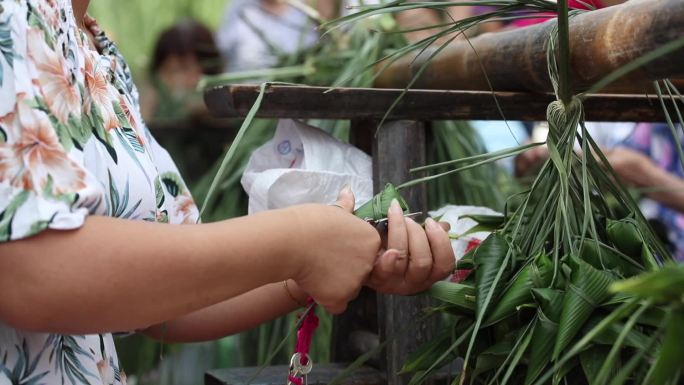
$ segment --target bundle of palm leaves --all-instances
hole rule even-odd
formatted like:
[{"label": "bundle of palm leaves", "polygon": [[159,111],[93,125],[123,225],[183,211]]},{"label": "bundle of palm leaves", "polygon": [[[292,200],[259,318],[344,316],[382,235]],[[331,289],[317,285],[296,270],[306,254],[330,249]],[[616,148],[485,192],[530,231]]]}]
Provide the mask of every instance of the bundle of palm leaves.
[{"label": "bundle of palm leaves", "polygon": [[[453,23],[437,34],[412,47],[423,48],[441,38],[493,17],[512,17],[513,12],[533,13],[559,10],[558,28],[549,42],[549,71],[558,100],[549,105],[547,115],[550,131],[547,141],[550,156],[528,191],[516,197],[518,208],[502,217],[480,217],[480,229],[488,227],[493,233],[458,263],[458,269],[473,270],[463,282],[440,282],[429,291],[444,303],[432,311],[448,315],[449,323],[435,339],[418,350],[404,367],[404,372],[414,373],[411,383],[418,384],[459,356],[464,358],[464,369],[453,383],[498,384],[676,384],[681,375],[684,352],[676,346],[684,334],[681,268],[668,267],[672,259],[644,218],[634,200],[626,192],[584,124],[582,95],[572,96],[570,92],[568,20],[567,0],[554,3],[543,0],[501,0],[458,3],[394,1],[388,5],[368,8],[339,22],[350,22],[372,15],[424,7],[438,9],[459,5],[488,5],[498,7],[493,12]],[[410,185],[438,178],[504,154],[491,154],[452,161],[456,169],[406,183]],[[592,91],[684,42],[680,39],[609,76]],[[678,103],[682,101],[673,85],[665,80],[664,86],[681,123]],[[658,83],[654,83],[664,105],[666,99]],[[508,156],[523,150],[530,146],[507,150]],[[676,131],[669,113],[665,108],[668,124]],[[646,277],[634,277],[646,271],[654,271]],[[446,165],[422,166],[421,171]],[[577,142],[581,147],[580,154],[573,150]],[[608,200],[617,202],[616,206],[607,205]]]}]

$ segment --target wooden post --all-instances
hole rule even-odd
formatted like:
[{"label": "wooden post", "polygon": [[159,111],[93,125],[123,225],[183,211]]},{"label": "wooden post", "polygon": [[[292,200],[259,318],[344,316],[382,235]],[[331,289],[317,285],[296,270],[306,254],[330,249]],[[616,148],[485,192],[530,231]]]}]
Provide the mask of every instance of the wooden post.
[{"label": "wooden post", "polygon": [[[431,328],[426,324],[414,326],[417,318],[429,304],[429,299],[423,296],[407,297],[391,295],[378,295],[378,306],[379,324],[381,340],[389,340],[386,350],[386,371],[389,385],[400,385],[407,384],[410,377],[397,375],[410,353],[431,337]],[[409,169],[426,163],[426,128],[424,123],[413,121],[396,121],[387,123],[378,129],[373,148],[374,191],[381,191],[387,182],[398,184],[409,179]],[[412,211],[427,211],[427,194],[424,186],[417,186],[402,192]]]}]

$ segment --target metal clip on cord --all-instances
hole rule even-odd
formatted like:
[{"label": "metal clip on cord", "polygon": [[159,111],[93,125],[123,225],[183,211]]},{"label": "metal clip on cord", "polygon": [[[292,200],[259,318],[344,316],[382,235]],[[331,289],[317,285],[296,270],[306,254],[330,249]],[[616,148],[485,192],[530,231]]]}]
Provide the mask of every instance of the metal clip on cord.
[{"label": "metal clip on cord", "polygon": [[[308,354],[304,355],[303,357],[301,353],[295,353],[292,357],[290,363],[288,379],[288,385],[307,385],[307,375],[312,371],[313,363]],[[305,361],[305,364],[301,363]]]},{"label": "metal clip on cord", "polygon": [[307,385],[307,375],[312,371],[313,363],[308,354],[314,332],[318,325],[318,318],[315,313],[315,303],[311,297],[307,301],[309,305],[301,315],[298,324],[297,339],[293,355],[291,359],[288,374],[287,385]]}]

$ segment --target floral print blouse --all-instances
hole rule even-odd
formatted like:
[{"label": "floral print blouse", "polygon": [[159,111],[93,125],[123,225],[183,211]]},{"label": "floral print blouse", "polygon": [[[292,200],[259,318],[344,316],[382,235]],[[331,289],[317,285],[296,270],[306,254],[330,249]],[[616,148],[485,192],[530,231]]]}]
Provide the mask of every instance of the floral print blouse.
[{"label": "floral print blouse", "polygon": [[[0,0],[0,242],[7,242],[32,236],[46,229],[64,230],[79,228],[89,214],[176,224],[197,222],[197,209],[172,160],[151,136],[140,116],[137,92],[128,69],[115,46],[101,33],[94,37],[98,50],[91,48],[87,35],[77,27],[70,0]],[[111,334],[95,335],[61,335],[27,332],[0,323],[0,384],[124,384],[126,379],[119,366]]]}]

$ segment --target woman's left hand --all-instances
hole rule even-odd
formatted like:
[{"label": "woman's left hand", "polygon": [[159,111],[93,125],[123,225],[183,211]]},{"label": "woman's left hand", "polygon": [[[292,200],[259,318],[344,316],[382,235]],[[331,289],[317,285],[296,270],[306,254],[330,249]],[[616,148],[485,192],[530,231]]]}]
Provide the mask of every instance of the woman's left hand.
[{"label": "woman's left hand", "polygon": [[388,212],[388,224],[387,245],[379,254],[367,285],[380,293],[406,295],[414,294],[427,289],[435,282],[445,278],[453,271],[455,260],[451,243],[446,230],[438,223],[430,218],[425,221],[425,228],[409,218],[405,218],[398,202],[394,201]]}]

